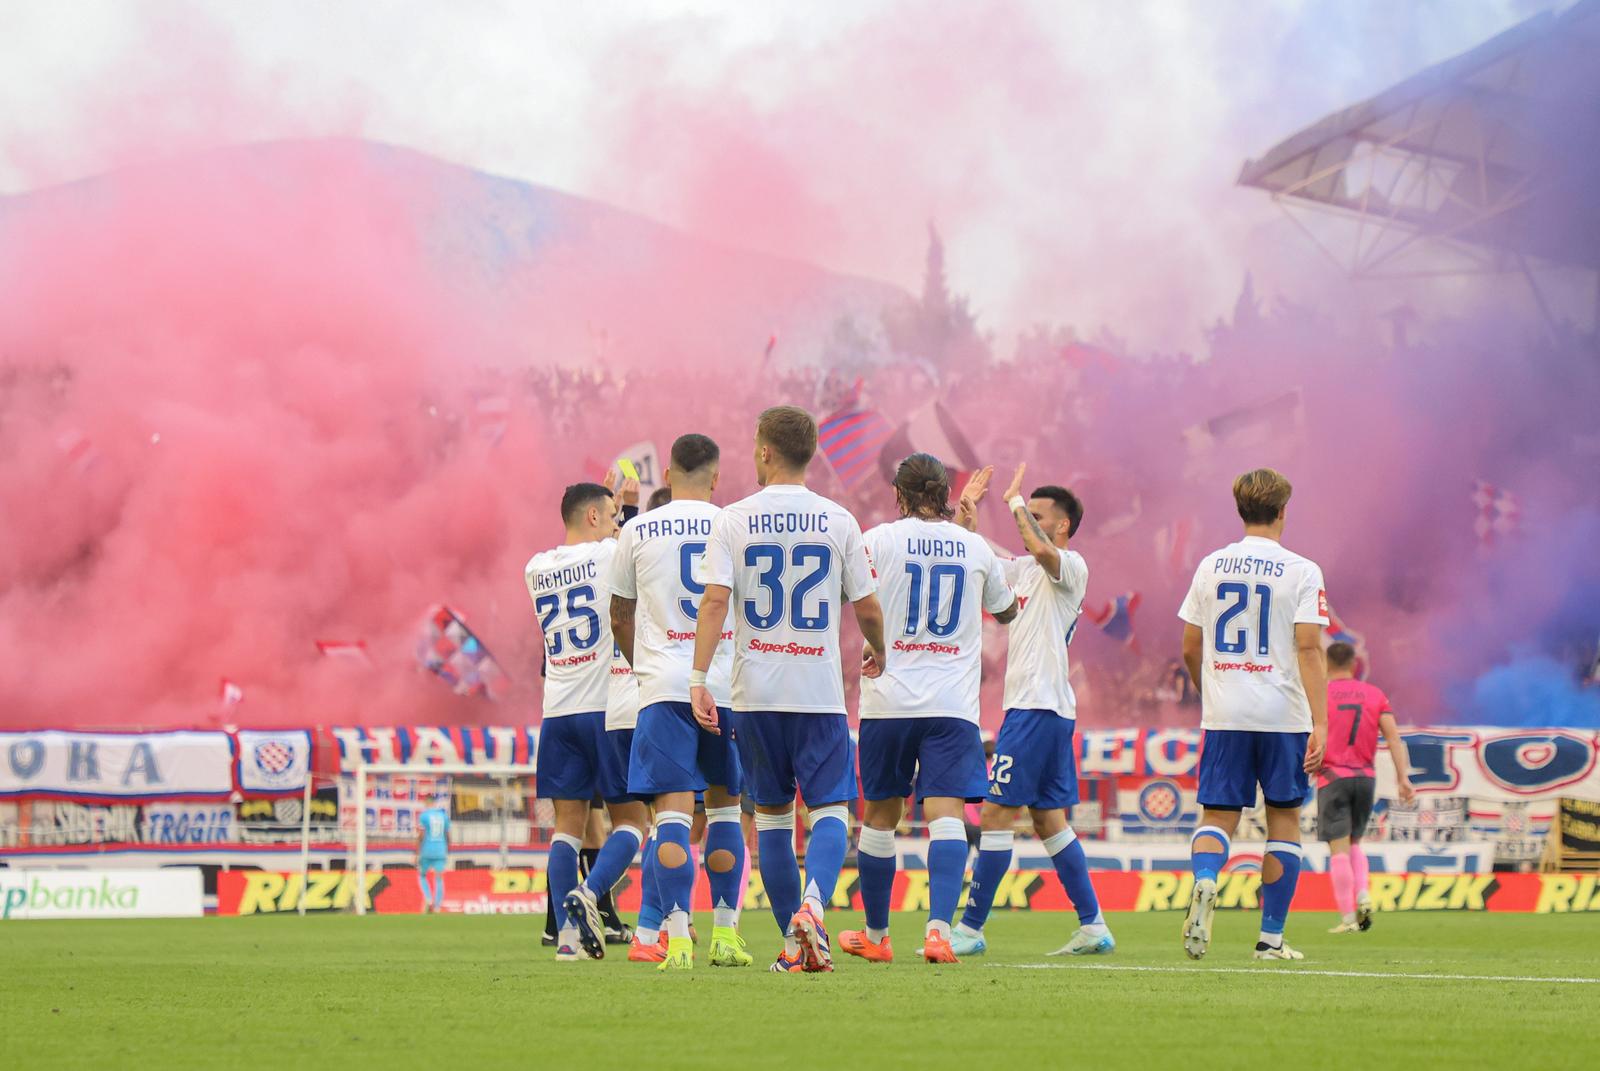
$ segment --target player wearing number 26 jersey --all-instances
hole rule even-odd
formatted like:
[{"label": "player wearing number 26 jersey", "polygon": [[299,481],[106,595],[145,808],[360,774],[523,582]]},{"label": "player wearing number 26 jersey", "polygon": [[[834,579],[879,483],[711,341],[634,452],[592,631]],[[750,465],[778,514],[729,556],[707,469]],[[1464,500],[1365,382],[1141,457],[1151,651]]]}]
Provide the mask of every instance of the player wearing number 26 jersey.
[{"label": "player wearing number 26 jersey", "polygon": [[982,799],[986,788],[985,756],[979,729],[982,623],[985,609],[1006,623],[1016,616],[1016,599],[1004,578],[1002,562],[981,537],[951,522],[948,473],[938,458],[916,453],[899,464],[893,484],[902,519],[873,528],[864,538],[879,576],[891,662],[879,678],[862,680],[861,691],[860,767],[863,792],[868,802],[857,844],[866,929],[841,933],[840,946],[855,956],[885,963],[893,958],[888,932],[891,891],[897,863],[894,832],[902,816],[903,800],[915,788],[929,826],[929,914],[922,953],[927,962],[955,962],[950,933],[968,852],[962,806]]},{"label": "player wearing number 26 jersey", "polygon": [[1260,959],[1303,959],[1283,942],[1283,929],[1300,869],[1299,809],[1309,793],[1308,773],[1319,768],[1326,738],[1326,688],[1320,635],[1328,620],[1323,573],[1315,563],[1281,545],[1284,513],[1292,488],[1287,479],[1272,469],[1258,469],[1240,476],[1232,489],[1246,535],[1202,560],[1178,615],[1185,623],[1182,655],[1201,693],[1203,738],[1198,794],[1204,813],[1191,847],[1196,884],[1185,929],[1185,951],[1198,959],[1208,947],[1218,871],[1225,863],[1242,808],[1254,806],[1259,785],[1267,807],[1268,842],[1263,862],[1262,925],[1256,955]]},{"label": "player wearing number 26 jersey", "polygon": [[[876,585],[858,524],[845,509],[805,487],[803,477],[817,445],[817,425],[803,409],[779,406],[762,413],[756,433],[756,471],[763,490],[722,510],[714,522],[706,556],[705,589],[698,615],[692,702],[697,720],[711,728],[723,728],[704,677],[726,621],[731,614],[734,638],[731,723],[748,789],[757,806],[761,876],[787,945],[774,969],[831,970],[831,954],[822,920],[847,849],[847,802],[856,795],[854,755],[845,715],[840,646],[841,595],[852,603],[868,646],[863,674],[874,677],[884,664],[882,617],[874,592]],[[793,848],[793,806],[797,788],[813,817],[803,898]]]},{"label": "player wearing number 26 jersey", "polygon": [[[544,640],[547,672],[537,758],[537,795],[554,801],[555,827],[548,865],[550,895],[557,905],[558,961],[576,960],[578,944],[592,959],[604,956],[604,936],[597,897],[611,888],[634,857],[643,838],[645,808],[627,795],[625,785],[606,772],[616,765],[607,740],[606,720],[615,678],[619,680],[619,702],[627,702],[627,665],[615,647],[610,624],[610,565],[616,548],[614,506],[609,490],[600,484],[580,483],[567,488],[560,505],[567,538],[563,545],[533,556],[525,569],[525,579]],[[614,828],[582,887],[577,881],[578,859],[591,796],[609,782],[606,791]]]},{"label": "player wearing number 26 jersey", "polygon": [[[694,966],[688,919],[695,876],[688,847],[695,792],[705,791],[707,822],[705,859],[715,910],[711,960],[713,966],[743,966],[752,962],[734,928],[743,895],[744,844],[740,822],[741,771],[730,736],[704,731],[693,716],[689,688],[706,551],[718,509],[709,502],[719,477],[720,449],[708,436],[690,434],[675,441],[666,478],[673,498],[623,527],[611,575],[613,631],[638,680],[641,706],[628,762],[628,789],[656,802],[656,834],[645,863],[646,900],[641,909],[641,929],[655,929],[644,908],[658,903],[670,940],[660,970],[689,970]],[[716,648],[705,683],[719,709],[725,709],[730,696],[732,652],[726,634]]]}]

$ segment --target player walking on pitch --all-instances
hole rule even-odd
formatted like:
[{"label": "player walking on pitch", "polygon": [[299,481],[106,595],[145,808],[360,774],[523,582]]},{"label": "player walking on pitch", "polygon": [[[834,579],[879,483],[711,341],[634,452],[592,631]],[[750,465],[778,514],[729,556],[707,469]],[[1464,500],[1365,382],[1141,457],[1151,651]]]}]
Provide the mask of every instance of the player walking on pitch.
[{"label": "player walking on pitch", "polygon": [[[616,521],[610,491],[598,483],[578,483],[567,488],[560,505],[567,536],[562,546],[535,555],[526,566],[525,579],[543,634],[547,667],[537,759],[537,796],[554,801],[555,829],[548,861],[549,896],[557,903],[558,961],[577,961],[579,944],[590,958],[603,958],[606,942],[597,897],[616,883],[639,849],[646,820],[645,805],[629,798],[604,771],[613,758],[605,731],[613,670],[628,671],[611,635],[609,573],[615,546]],[[578,881],[578,859],[592,795],[604,785],[614,826],[582,886]]]},{"label": "player walking on pitch", "polygon": [[963,812],[965,803],[982,801],[987,785],[984,747],[978,724],[984,610],[1006,624],[1017,615],[1017,600],[1004,578],[1002,562],[982,538],[951,521],[949,477],[943,463],[929,454],[914,454],[900,463],[893,482],[901,519],[869,530],[864,539],[880,579],[879,591],[895,661],[880,677],[861,681],[860,768],[866,810],[858,841],[861,892],[866,918],[866,930],[841,932],[838,945],[848,953],[876,962],[893,961],[888,930],[892,887],[897,861],[894,832],[913,786],[928,821],[929,917],[921,956],[928,962],[957,962],[950,943],[952,919],[959,900],[968,851]]},{"label": "player walking on pitch", "polygon": [[[668,931],[668,948],[659,970],[692,969],[693,947],[689,924],[694,878],[689,839],[696,791],[705,791],[707,824],[704,857],[712,894],[714,915],[710,962],[712,966],[748,966],[752,960],[734,926],[743,896],[745,847],[740,818],[741,769],[730,735],[708,732],[699,725],[690,706],[690,681],[704,556],[718,510],[710,501],[718,482],[720,454],[717,444],[703,434],[682,435],[673,445],[665,477],[672,499],[623,527],[611,572],[613,633],[624,657],[634,665],[641,700],[628,768],[628,791],[655,801],[654,859],[646,859],[647,880],[655,880]],[[721,710],[726,710],[731,696],[732,647],[719,641],[706,676],[706,688]]]},{"label": "player walking on pitch", "polygon": [[418,814],[418,879],[425,913],[434,913],[440,911],[444,890],[444,874],[448,866],[450,820],[447,794],[440,793],[433,804]]},{"label": "player walking on pitch", "polygon": [[1361,841],[1373,809],[1375,797],[1375,758],[1380,731],[1386,740],[1394,766],[1399,797],[1408,806],[1416,797],[1410,778],[1408,751],[1386,696],[1379,688],[1355,678],[1355,649],[1347,643],[1333,643],[1326,651],[1328,682],[1327,714],[1329,726],[1326,756],[1319,774],[1317,819],[1318,837],[1330,846],[1330,876],[1341,921],[1329,931],[1338,934],[1370,930],[1373,911],[1368,885],[1368,865]]},{"label": "player walking on pitch", "polygon": [[[730,721],[747,787],[756,804],[760,872],[786,946],[771,969],[778,972],[830,971],[833,963],[823,913],[833,894],[848,845],[848,801],[856,796],[855,757],[846,719],[839,642],[840,594],[852,604],[866,643],[862,675],[875,678],[884,666],[883,616],[875,594],[876,582],[857,522],[844,508],[805,487],[805,473],[817,447],[817,427],[808,413],[790,405],[763,411],[755,436],[755,468],[762,490],[724,509],[715,519],[707,551],[690,688],[694,716],[709,731],[726,733]],[[733,615],[734,649],[731,717],[723,720],[706,682],[729,612]],[[797,788],[812,817],[804,891],[794,850],[794,804]]]},{"label": "player walking on pitch", "polygon": [[1324,577],[1318,565],[1282,546],[1285,510],[1293,488],[1281,473],[1265,468],[1245,473],[1234,481],[1233,492],[1245,537],[1207,556],[1199,565],[1178,616],[1185,622],[1182,647],[1184,661],[1201,694],[1203,739],[1198,788],[1203,820],[1190,842],[1195,885],[1183,930],[1184,951],[1193,959],[1202,958],[1210,942],[1219,873],[1227,861],[1242,809],[1255,804],[1258,783],[1265,799],[1268,842],[1262,864],[1262,923],[1254,958],[1293,960],[1305,958],[1285,943],[1283,933],[1301,867],[1300,809],[1310,790],[1307,774],[1321,768],[1327,735],[1326,688],[1321,636],[1328,619]]},{"label": "player walking on pitch", "polygon": [[[1021,494],[1026,465],[1016,472],[1005,495],[1028,555],[1010,561],[1005,576],[1015,590],[1019,611],[1011,627],[1004,688],[1005,711],[982,813],[980,847],[969,890],[968,905],[951,941],[955,955],[981,955],[988,949],[983,931],[999,882],[1011,865],[1018,810],[1029,807],[1035,829],[1079,917],[1080,929],[1054,955],[1106,954],[1114,950],[1115,941],[1102,916],[1090,876],[1085,853],[1067,819],[1067,808],[1079,802],[1074,741],[1076,699],[1069,681],[1068,649],[1081,613],[1089,572],[1082,555],[1068,548],[1084,514],[1081,503],[1070,491],[1058,486],[1038,487],[1027,500]],[[989,470],[982,472],[973,499],[976,504],[987,487]],[[976,511],[962,510],[975,526]]]}]

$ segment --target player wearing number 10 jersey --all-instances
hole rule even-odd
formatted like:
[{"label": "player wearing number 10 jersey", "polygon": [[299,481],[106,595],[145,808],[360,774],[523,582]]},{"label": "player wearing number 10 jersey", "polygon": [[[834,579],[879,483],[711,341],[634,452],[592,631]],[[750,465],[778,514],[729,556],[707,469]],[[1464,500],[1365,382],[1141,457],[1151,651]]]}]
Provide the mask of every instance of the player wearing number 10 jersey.
[{"label": "player wearing number 10 jersey", "polygon": [[[611,574],[613,632],[638,681],[640,708],[628,763],[628,791],[655,800],[656,834],[644,867],[644,880],[655,884],[668,929],[668,949],[660,970],[693,969],[689,920],[694,874],[689,848],[695,792],[704,791],[707,820],[705,859],[715,911],[710,962],[714,966],[744,966],[752,962],[734,928],[743,893],[744,842],[740,820],[741,771],[730,736],[704,731],[695,720],[688,698],[704,557],[718,509],[709,501],[718,483],[720,454],[717,444],[704,435],[689,434],[675,441],[666,475],[672,499],[629,523],[621,532]],[[726,709],[731,693],[731,643],[718,643],[705,684],[719,708]]]},{"label": "player wearing number 10 jersey", "polygon": [[981,537],[951,522],[949,477],[943,463],[929,454],[914,454],[900,463],[893,482],[901,519],[873,528],[865,537],[880,583],[893,662],[880,677],[861,682],[860,770],[866,810],[858,841],[861,892],[866,919],[866,930],[841,933],[840,948],[870,961],[891,962],[893,955],[888,932],[892,884],[896,869],[895,835],[905,798],[914,788],[928,822],[929,915],[922,952],[925,962],[956,962],[949,938],[968,854],[963,805],[983,800],[986,788],[985,752],[978,725],[984,610],[1006,624],[1017,615],[1016,599],[1005,579],[1001,561]]},{"label": "player wearing number 10 jersey", "polygon": [[1280,544],[1291,485],[1281,473],[1263,468],[1240,475],[1232,487],[1245,538],[1207,556],[1199,565],[1178,616],[1185,622],[1182,651],[1185,663],[1201,694],[1203,739],[1197,794],[1204,813],[1190,845],[1195,884],[1184,928],[1184,948],[1191,959],[1203,957],[1209,944],[1219,871],[1225,864],[1242,809],[1255,805],[1258,784],[1265,801],[1268,844],[1262,863],[1262,924],[1254,958],[1272,960],[1305,958],[1286,944],[1282,934],[1301,868],[1300,809],[1310,790],[1308,778],[1322,763],[1327,730],[1325,671],[1320,638],[1329,618],[1321,568]]},{"label": "player wearing number 10 jersey", "polygon": [[[839,638],[842,595],[851,602],[867,644],[862,675],[878,676],[884,663],[882,613],[874,593],[876,584],[858,524],[845,509],[808,489],[803,479],[817,446],[817,426],[804,410],[784,405],[763,411],[756,431],[755,466],[761,491],[724,509],[714,521],[705,564],[705,590],[698,613],[691,700],[696,720],[714,732],[726,731],[705,679],[730,612],[733,620],[732,728],[749,793],[756,804],[761,876],[775,916],[785,935],[785,950],[773,967],[774,971],[831,971],[831,952],[823,921],[825,904],[830,903],[848,845],[848,801],[856,796],[854,750],[846,722]],[[813,819],[803,896],[794,848],[794,803],[797,787]]]},{"label": "player wearing number 10 jersey", "polygon": [[[615,648],[609,618],[609,576],[617,529],[609,489],[591,482],[568,486],[560,504],[567,538],[562,546],[534,555],[525,568],[525,580],[543,633],[547,670],[537,757],[537,796],[553,800],[555,827],[548,863],[549,894],[556,906],[559,961],[578,960],[577,946],[595,960],[604,956],[604,929],[596,900],[616,883],[637,852],[643,837],[646,808],[627,794],[606,734],[606,717],[614,671],[629,669]],[[583,885],[578,884],[578,860],[591,799],[599,791],[605,795],[614,827]]]}]

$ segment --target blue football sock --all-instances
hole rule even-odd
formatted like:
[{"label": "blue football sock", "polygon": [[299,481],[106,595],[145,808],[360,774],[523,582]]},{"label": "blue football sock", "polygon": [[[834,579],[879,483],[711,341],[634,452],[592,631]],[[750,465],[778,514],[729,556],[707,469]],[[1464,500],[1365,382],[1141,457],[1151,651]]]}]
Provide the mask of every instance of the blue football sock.
[{"label": "blue football sock", "polygon": [[784,815],[775,816],[758,813],[756,817],[758,833],[759,869],[769,904],[781,932],[786,932],[792,917],[801,905],[801,889],[799,869],[794,847],[794,816],[792,810]]},{"label": "blue football sock", "polygon": [[807,847],[805,901],[813,905],[819,912],[824,911],[832,899],[848,847],[848,809],[842,804],[812,810],[813,823]]},{"label": "blue football sock", "polygon": [[894,831],[880,830],[863,825],[858,832],[858,860],[860,889],[869,939],[879,940],[888,932],[893,881],[897,866]]},{"label": "blue football sock", "polygon": [[1295,891],[1301,867],[1302,848],[1298,843],[1274,840],[1268,840],[1266,847],[1266,854],[1276,859],[1281,867],[1281,872],[1276,881],[1262,883],[1261,889],[1262,915],[1261,929],[1263,934],[1282,935]]},{"label": "blue football sock", "polygon": [[598,897],[609,892],[635,858],[642,839],[641,831],[634,827],[626,825],[618,825],[613,830],[598,853],[584,882],[585,886]]},{"label": "blue football sock", "polygon": [[959,900],[969,850],[964,823],[958,818],[940,818],[929,822],[930,843],[928,852],[929,908],[929,920],[948,925],[953,919]]},{"label": "blue football sock", "polygon": [[[1229,857],[1230,851],[1230,841],[1228,835],[1216,826],[1203,826],[1196,830],[1191,840],[1191,859],[1194,876],[1197,881],[1203,879],[1217,880]],[[1203,850],[1197,846],[1202,839],[1208,837],[1217,839],[1221,846],[1220,850]]]},{"label": "blue football sock", "polygon": [[417,874],[420,891],[425,904],[432,904],[432,899],[431,883],[429,877],[430,871],[419,867]]},{"label": "blue football sock", "polygon": [[979,855],[973,869],[967,904],[960,925],[974,932],[981,932],[991,909],[998,885],[1010,866],[1013,854],[1014,834],[1011,830],[999,831],[986,831],[981,834]]},{"label": "blue football sock", "polygon": [[658,873],[659,863],[656,853],[658,842],[654,834],[644,845],[641,871],[641,900],[636,929],[659,933],[663,919],[663,913],[658,885]]},{"label": "blue football sock", "polygon": [[[669,936],[680,912],[683,916],[679,928],[687,935],[688,915],[691,910],[695,871],[690,849],[690,835],[691,815],[679,812],[659,812],[657,818],[658,864],[656,872],[658,889],[664,917],[669,926]],[[674,866],[659,857],[661,852],[675,846],[680,850],[676,854],[680,861]]]},{"label": "blue football sock", "polygon": [[[713,904],[714,926],[734,926],[744,894],[743,886],[745,845],[738,804],[724,808],[708,808],[704,852],[704,860]],[[727,853],[732,862],[726,869],[718,870],[717,866],[727,862],[719,853]]]},{"label": "blue football sock", "polygon": [[548,895],[554,905],[556,926],[558,931],[568,928],[569,923],[564,907],[564,899],[578,886],[578,851],[582,843],[577,837],[558,833],[553,837],[547,861]]},{"label": "blue football sock", "polygon": [[1081,924],[1086,926],[1103,925],[1100,909],[1090,875],[1085,852],[1074,831],[1070,827],[1044,840],[1043,846],[1051,857],[1053,866],[1069,899],[1076,910]]}]

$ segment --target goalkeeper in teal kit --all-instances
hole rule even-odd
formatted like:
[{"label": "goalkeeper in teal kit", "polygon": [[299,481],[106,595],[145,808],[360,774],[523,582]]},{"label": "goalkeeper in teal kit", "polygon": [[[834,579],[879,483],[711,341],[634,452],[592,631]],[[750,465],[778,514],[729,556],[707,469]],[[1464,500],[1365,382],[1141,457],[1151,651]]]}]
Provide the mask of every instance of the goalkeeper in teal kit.
[{"label": "goalkeeper in teal kit", "polygon": [[424,912],[437,912],[441,908],[444,889],[444,875],[448,862],[450,819],[448,805],[443,797],[418,815],[418,852],[417,863],[419,884],[422,894]]}]

